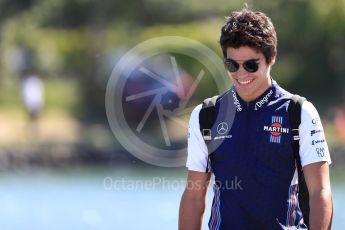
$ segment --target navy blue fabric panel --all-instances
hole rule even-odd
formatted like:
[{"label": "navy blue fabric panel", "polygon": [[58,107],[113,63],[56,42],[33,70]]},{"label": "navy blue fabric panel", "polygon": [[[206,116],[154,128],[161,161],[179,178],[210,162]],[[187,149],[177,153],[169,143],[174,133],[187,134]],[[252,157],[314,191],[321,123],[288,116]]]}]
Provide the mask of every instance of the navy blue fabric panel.
[{"label": "navy blue fabric panel", "polygon": [[[217,119],[212,129],[214,146],[213,153],[211,157],[211,167],[215,177],[215,183],[219,187],[220,197],[221,229],[281,229],[286,223],[290,185],[295,171],[295,163],[292,150],[292,136],[289,121],[288,106],[292,95],[280,88],[275,82],[263,95],[253,102],[247,103],[231,90],[218,100],[216,105]],[[236,110],[234,119],[224,115],[233,114],[224,110],[229,109],[229,104],[233,104]],[[228,128],[226,133],[219,129],[225,122]],[[301,222],[297,218],[296,223]]]}]

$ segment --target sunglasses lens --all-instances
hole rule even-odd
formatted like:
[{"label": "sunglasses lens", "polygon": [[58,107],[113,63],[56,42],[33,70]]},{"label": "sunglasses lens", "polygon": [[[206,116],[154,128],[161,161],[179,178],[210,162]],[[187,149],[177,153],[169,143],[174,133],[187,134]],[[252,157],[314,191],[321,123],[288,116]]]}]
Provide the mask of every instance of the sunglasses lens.
[{"label": "sunglasses lens", "polygon": [[225,65],[228,71],[231,72],[236,72],[239,68],[239,64],[236,62],[230,59],[226,59],[225,61]]},{"label": "sunglasses lens", "polygon": [[243,65],[244,69],[249,72],[252,73],[257,71],[258,69],[258,63],[254,60],[249,60],[243,63]]}]

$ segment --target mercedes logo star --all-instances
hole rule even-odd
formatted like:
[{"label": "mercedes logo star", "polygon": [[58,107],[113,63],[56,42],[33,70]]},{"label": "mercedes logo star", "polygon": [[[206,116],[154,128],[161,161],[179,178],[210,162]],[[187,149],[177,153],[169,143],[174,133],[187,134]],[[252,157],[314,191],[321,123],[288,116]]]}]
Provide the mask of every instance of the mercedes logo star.
[{"label": "mercedes logo star", "polygon": [[222,135],[226,133],[228,131],[228,127],[227,123],[223,122],[222,122],[218,124],[217,129],[218,134]]}]

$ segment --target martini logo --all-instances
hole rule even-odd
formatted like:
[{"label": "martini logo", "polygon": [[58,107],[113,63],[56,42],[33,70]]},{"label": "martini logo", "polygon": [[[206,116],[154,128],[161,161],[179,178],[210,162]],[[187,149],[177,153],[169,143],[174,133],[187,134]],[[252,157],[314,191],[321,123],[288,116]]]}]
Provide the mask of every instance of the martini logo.
[{"label": "martini logo", "polygon": [[281,143],[281,137],[282,133],[289,133],[289,129],[283,127],[283,117],[281,116],[272,116],[271,125],[269,126],[264,126],[264,131],[266,131],[270,132],[270,140],[269,138],[270,143]]}]

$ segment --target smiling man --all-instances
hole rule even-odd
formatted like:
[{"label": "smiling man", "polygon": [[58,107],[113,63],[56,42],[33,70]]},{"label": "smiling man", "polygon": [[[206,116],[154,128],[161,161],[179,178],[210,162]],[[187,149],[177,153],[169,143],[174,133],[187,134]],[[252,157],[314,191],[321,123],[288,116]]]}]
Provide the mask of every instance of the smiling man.
[{"label": "smiling man", "polygon": [[[208,184],[212,173],[214,176],[214,195],[208,227],[214,229],[329,229],[331,225],[332,207],[329,171],[330,157],[321,122],[315,107],[308,100],[301,103],[299,130],[297,135],[292,127],[290,106],[293,102],[293,95],[280,87],[273,79],[269,72],[275,62],[277,51],[277,39],[274,27],[270,19],[263,13],[244,9],[241,11],[232,13],[221,30],[220,44],[224,55],[224,62],[234,86],[215,100],[213,113],[208,113],[214,123],[208,132],[204,132],[205,106],[199,105],[193,111],[190,119],[189,130],[187,167],[188,171],[188,183],[181,200],[179,218],[179,230],[201,229]],[[306,184],[308,196],[306,201],[308,209],[302,212],[301,195],[302,181]],[[232,119],[227,115],[226,110],[234,111],[235,115]],[[294,148],[297,139],[297,150]]]}]

